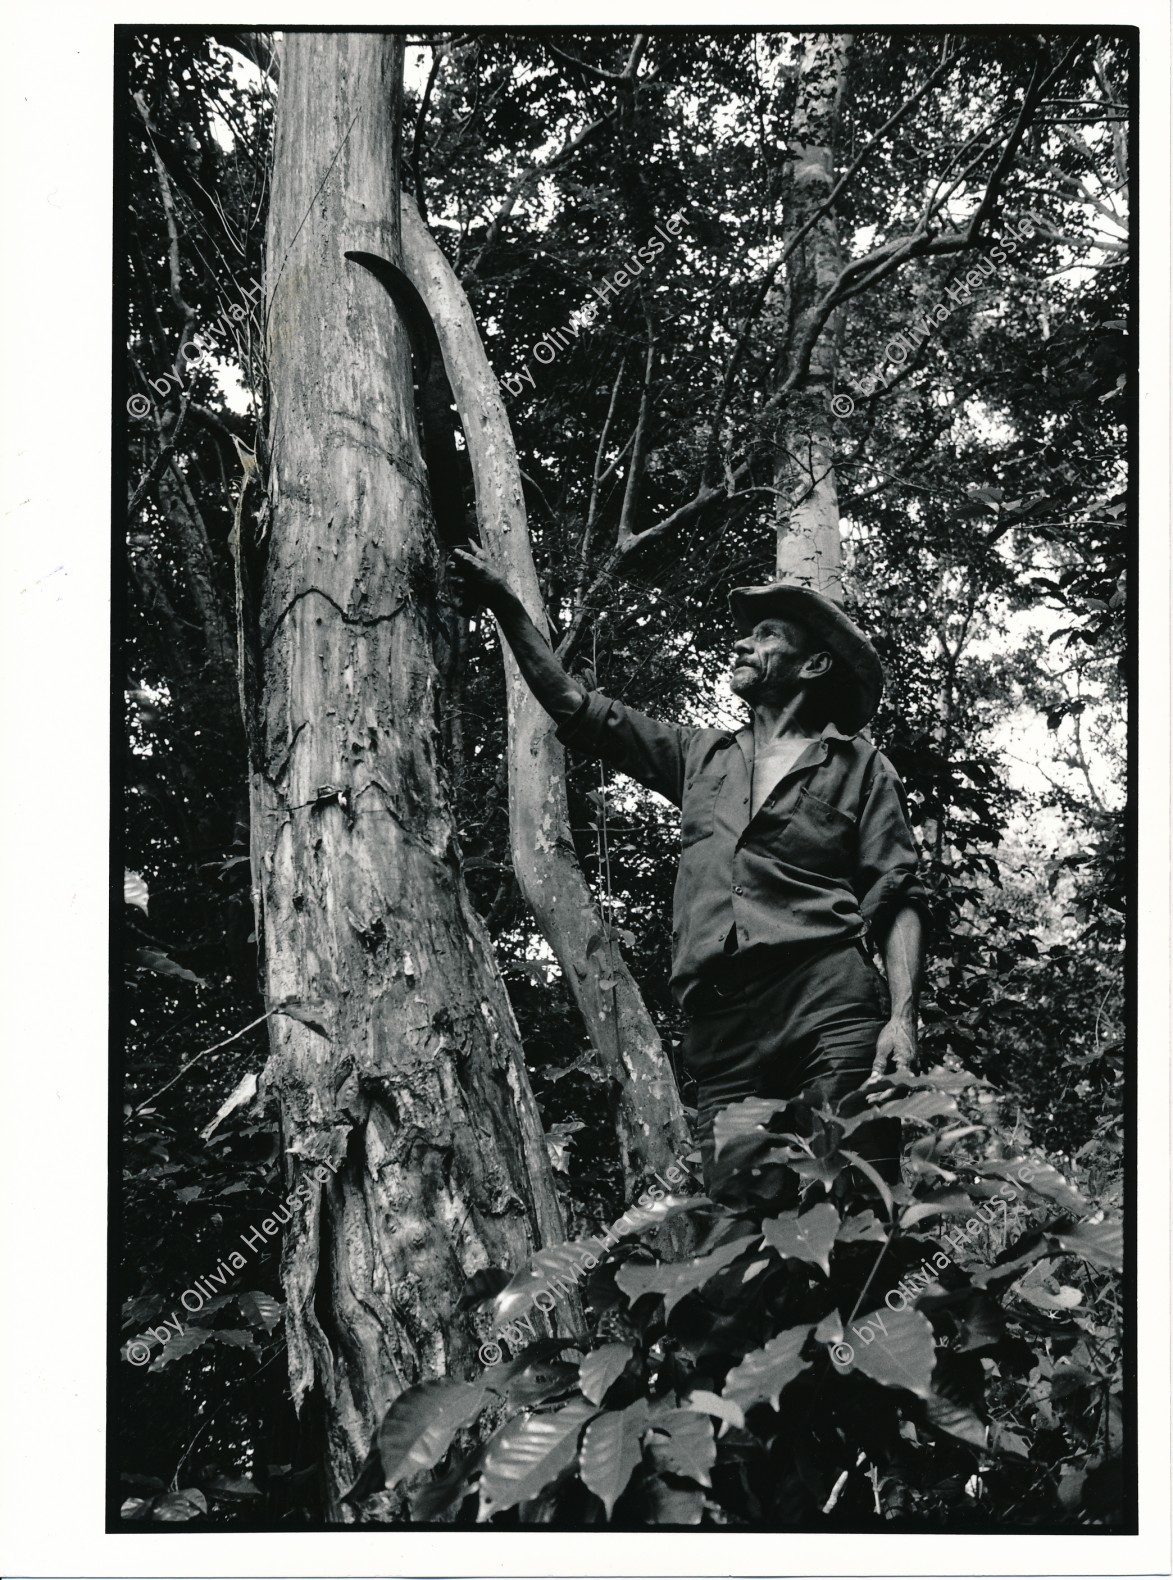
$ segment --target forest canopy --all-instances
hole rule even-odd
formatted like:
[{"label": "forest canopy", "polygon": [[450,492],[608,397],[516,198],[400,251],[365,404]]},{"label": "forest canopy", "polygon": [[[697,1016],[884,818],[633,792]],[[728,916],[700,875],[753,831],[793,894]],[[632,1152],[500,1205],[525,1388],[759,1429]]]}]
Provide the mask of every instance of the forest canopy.
[{"label": "forest canopy", "polygon": [[[1136,39],[1127,31],[995,29],[815,33],[737,29],[411,31],[406,37],[119,29],[116,345],[125,347],[125,603],[115,651],[125,685],[123,966],[112,1003],[122,1039],[120,1359],[116,1363],[112,1520],[266,1528],[360,1521],[926,1529],[1120,1528],[1127,1508],[1119,1232],[1129,1035],[1131,422],[1135,411],[1129,164]],[[794,1115],[728,1123],[742,1182],[724,1204],[660,1206],[559,1304],[559,1319],[486,1368],[501,1323],[690,1147],[695,1095],[679,1061],[683,1017],[668,988],[679,815],[662,799],[529,731],[491,615],[457,606],[445,562],[452,543],[477,535],[510,571],[567,669],[657,719],[731,726],[729,589],[774,577],[780,538],[797,526],[836,538],[846,605],[876,644],[887,682],[870,734],[902,777],[934,916],[921,1006],[921,1084],[887,1094],[905,1129],[904,1194],[871,1200],[843,1163],[851,1119],[823,1117],[823,1172],[784,1152]],[[969,1236],[961,1264],[896,1318],[896,1350],[846,1335],[882,1240],[878,1297],[932,1259],[949,1220],[1013,1182],[1026,1218]],[[383,235],[435,320],[431,353],[344,250]],[[527,759],[547,765],[560,840],[547,868]],[[793,1177],[794,1200],[778,1218],[747,1181],[767,1165]],[[448,420],[450,451],[420,455],[429,400]],[[776,1410],[783,1388],[799,1435],[785,1442]],[[452,390],[429,383],[441,352]]]}]

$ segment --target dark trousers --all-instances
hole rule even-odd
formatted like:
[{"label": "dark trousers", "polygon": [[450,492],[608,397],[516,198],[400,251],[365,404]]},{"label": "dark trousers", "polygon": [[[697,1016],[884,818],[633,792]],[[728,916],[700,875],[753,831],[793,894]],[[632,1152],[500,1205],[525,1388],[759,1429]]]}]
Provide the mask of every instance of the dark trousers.
[{"label": "dark trousers", "polygon": [[[770,975],[743,982],[705,983],[691,994],[683,1050],[684,1067],[697,1083],[698,1127],[707,1186],[713,1177],[713,1122],[719,1109],[748,1097],[787,1099],[808,1092],[816,1102],[832,1104],[862,1085],[871,1071],[879,1032],[888,1019],[890,1002],[886,983],[859,940],[847,940],[788,955]],[[900,1122],[882,1119],[853,1131],[850,1143],[890,1183],[899,1182]]]}]

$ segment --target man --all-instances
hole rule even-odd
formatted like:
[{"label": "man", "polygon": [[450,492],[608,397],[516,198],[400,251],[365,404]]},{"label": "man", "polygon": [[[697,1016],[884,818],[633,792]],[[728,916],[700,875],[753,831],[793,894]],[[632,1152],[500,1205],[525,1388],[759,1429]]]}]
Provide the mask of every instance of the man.
[{"label": "man", "polygon": [[[586,687],[568,675],[482,549],[474,544],[453,556],[466,593],[480,597],[495,614],[529,688],[557,724],[560,741],[601,758],[682,808],[682,849],[674,895],[672,988],[687,1018],[683,1064],[698,1086],[698,1120],[707,1178],[712,1170],[712,1124],[718,1109],[748,1096],[786,1098],[807,1090],[832,1103],[894,1066],[911,1068],[916,1054],[918,999],[927,908],[901,782],[888,760],[860,733],[876,710],[884,675],[872,645],[837,604],[808,588],[780,582],[734,590],[729,600],[741,637],[735,642],[730,687],[751,709],[751,719],[738,731],[664,724]],[[888,1180],[899,1180],[899,1126],[883,1122],[855,1131],[860,1150]],[[864,941],[869,933],[883,954],[887,984],[873,965]]]}]

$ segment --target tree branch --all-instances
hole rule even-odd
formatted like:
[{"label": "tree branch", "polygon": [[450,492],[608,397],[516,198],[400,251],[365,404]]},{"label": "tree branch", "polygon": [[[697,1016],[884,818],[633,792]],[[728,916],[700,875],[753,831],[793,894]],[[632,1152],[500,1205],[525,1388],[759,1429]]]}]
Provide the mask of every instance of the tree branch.
[{"label": "tree branch", "polygon": [[654,369],[656,344],[650,320],[648,324],[649,338],[639,410],[634,434],[631,463],[629,467],[617,536],[617,545],[621,546],[634,540],[631,523],[639,486],[643,472],[652,375]]},{"label": "tree branch", "polygon": [[942,60],[921,86],[893,114],[866,143],[833,187],[827,198],[815,209],[786,245],[778,258],[768,266],[741,326],[736,344],[728,362],[716,411],[710,426],[707,462],[712,459],[720,422],[727,407],[749,332],[762,308],[777,275],[818,221],[830,211],[840,194],[854,178],[872,151],[920,101],[952,62],[953,57],[945,54],[943,49]]}]

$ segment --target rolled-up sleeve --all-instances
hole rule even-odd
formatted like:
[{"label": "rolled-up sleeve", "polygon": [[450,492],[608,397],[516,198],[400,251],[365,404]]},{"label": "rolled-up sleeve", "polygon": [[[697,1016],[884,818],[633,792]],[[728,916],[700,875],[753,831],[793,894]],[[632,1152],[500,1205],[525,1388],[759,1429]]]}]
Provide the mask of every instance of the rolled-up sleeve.
[{"label": "rolled-up sleeve", "polygon": [[596,691],[590,692],[576,713],[557,727],[556,737],[572,749],[602,759],[678,806],[682,803],[687,747],[695,729],[656,720]]},{"label": "rolled-up sleeve", "polygon": [[918,852],[910,825],[904,788],[894,768],[882,754],[877,752],[858,822],[858,857],[854,886],[860,909],[873,938],[881,942],[895,914],[906,904],[919,909],[927,927],[933,923],[928,894],[920,875]]}]

